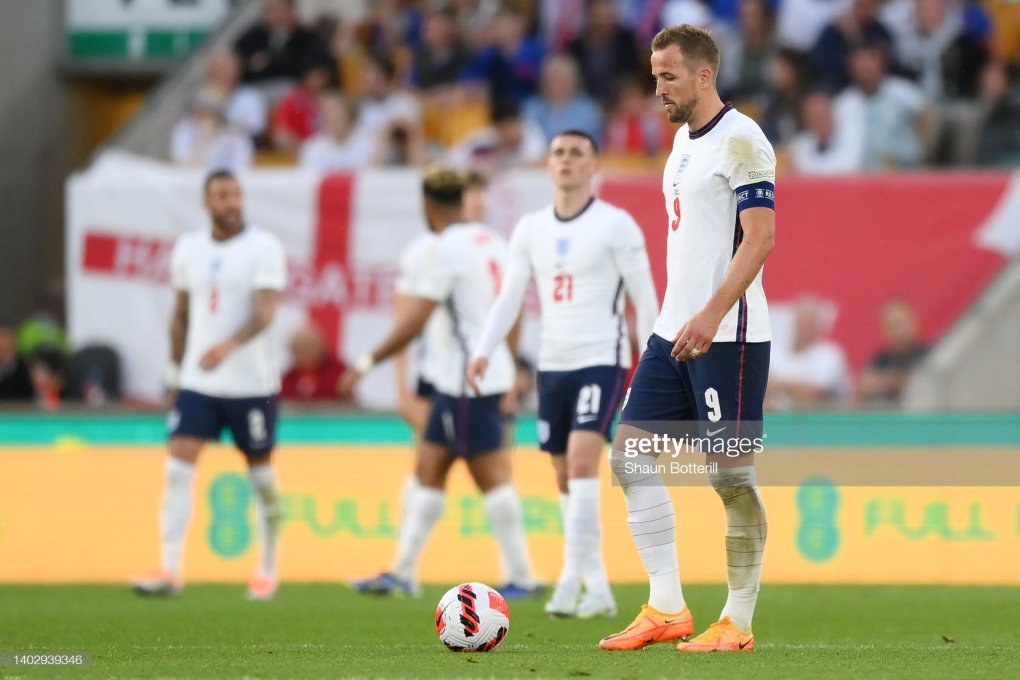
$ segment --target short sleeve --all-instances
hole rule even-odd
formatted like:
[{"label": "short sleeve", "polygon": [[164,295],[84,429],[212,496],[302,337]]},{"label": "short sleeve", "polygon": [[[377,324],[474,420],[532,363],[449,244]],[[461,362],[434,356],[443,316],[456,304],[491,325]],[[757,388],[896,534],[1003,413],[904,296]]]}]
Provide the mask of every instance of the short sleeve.
[{"label": "short sleeve", "polygon": [[256,290],[269,290],[282,291],[286,288],[287,278],[286,256],[283,247],[275,237],[267,237],[260,251],[253,283]]},{"label": "short sleeve", "polygon": [[171,280],[172,286],[177,290],[188,291],[187,268],[187,248],[188,236],[185,235],[178,238],[173,247],[170,260]]},{"label": "short sleeve", "polygon": [[760,130],[750,132],[738,133],[727,140],[725,150],[725,165],[730,188],[736,193],[738,211],[753,207],[765,207],[774,209],[775,194],[776,158],[771,145]]},{"label": "short sleeve", "polygon": [[422,259],[420,274],[414,278],[410,289],[406,291],[408,294],[440,302],[447,300],[452,293],[459,270],[459,263],[453,243],[448,240],[438,239],[428,250]]}]

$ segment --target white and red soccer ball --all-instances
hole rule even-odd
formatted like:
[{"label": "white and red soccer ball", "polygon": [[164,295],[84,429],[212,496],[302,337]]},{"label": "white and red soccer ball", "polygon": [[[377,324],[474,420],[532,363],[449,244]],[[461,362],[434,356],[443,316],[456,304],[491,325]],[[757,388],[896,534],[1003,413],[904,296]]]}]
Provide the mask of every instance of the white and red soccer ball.
[{"label": "white and red soccer ball", "polygon": [[468,582],[450,589],[440,600],[436,613],[436,626],[440,639],[450,650],[460,652],[488,652],[499,646],[507,636],[510,622],[509,608],[505,600],[496,590],[478,582]]}]

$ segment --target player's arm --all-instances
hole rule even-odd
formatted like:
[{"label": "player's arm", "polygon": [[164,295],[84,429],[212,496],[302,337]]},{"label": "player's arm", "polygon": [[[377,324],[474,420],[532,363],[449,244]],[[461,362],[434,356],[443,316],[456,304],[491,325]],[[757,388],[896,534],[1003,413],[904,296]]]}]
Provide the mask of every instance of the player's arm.
[{"label": "player's arm", "polygon": [[683,361],[691,358],[691,351],[697,349],[700,356],[707,353],[723,318],[738,301],[756,277],[775,246],[775,211],[770,207],[751,207],[740,212],[740,221],[745,235],[731,262],[721,285],[702,310],[691,317],[678,334],[672,354],[678,360]]},{"label": "player's arm", "polygon": [[388,336],[374,349],[359,358],[353,367],[347,370],[341,378],[338,388],[340,395],[345,398],[351,397],[358,381],[376,365],[392,357],[402,350],[423,331],[430,316],[438,305],[438,300],[416,296],[407,296],[406,308],[402,316],[397,320]]},{"label": "player's arm", "polygon": [[253,309],[252,313],[242,326],[226,340],[209,349],[200,360],[200,366],[205,370],[211,370],[215,368],[231,353],[265,330],[273,322],[280,297],[280,291],[269,289],[260,289],[255,292]]},{"label": "player's arm", "polygon": [[183,360],[186,346],[189,312],[189,294],[187,290],[176,289],[175,305],[170,324],[170,338],[171,350],[170,361],[167,365],[164,374],[164,385],[167,390],[174,391],[178,389],[179,383],[180,366]]},{"label": "player's arm", "polygon": [[625,228],[621,228],[617,241],[614,245],[613,256],[622,277],[625,291],[634,307],[637,337],[642,344],[650,337],[658,315],[659,303],[643,236],[639,226],[630,219]]},{"label": "player's arm", "polygon": [[467,370],[467,381],[472,390],[478,392],[478,380],[483,378],[488,366],[488,358],[500,342],[507,339],[511,347],[510,349],[515,358],[520,331],[522,306],[531,274],[531,268],[526,246],[524,228],[521,224],[514,232],[510,245],[507,270],[501,282],[501,292],[489,314]]},{"label": "player's arm", "polygon": [[[395,354],[394,358],[395,364],[396,383],[398,398],[398,404],[404,404],[410,397],[410,391],[408,387],[409,369],[409,364],[406,347]],[[407,314],[410,304],[410,298],[406,294],[399,292],[395,294],[393,309],[393,318],[395,324]]]}]

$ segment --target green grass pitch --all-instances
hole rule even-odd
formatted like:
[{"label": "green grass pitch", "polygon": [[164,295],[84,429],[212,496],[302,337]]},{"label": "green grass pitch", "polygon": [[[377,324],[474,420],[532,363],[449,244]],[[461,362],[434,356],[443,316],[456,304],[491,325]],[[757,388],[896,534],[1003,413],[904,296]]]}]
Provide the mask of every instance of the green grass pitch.
[{"label": "green grass pitch", "polygon": [[[913,586],[767,586],[761,592],[755,627],[757,650],[749,653],[681,655],[670,645],[657,645],[639,652],[609,653],[596,649],[599,638],[626,625],[646,596],[646,586],[616,586],[621,611],[616,620],[575,621],[546,619],[540,600],[511,602],[511,628],[506,643],[490,654],[454,654],[438,642],[433,625],[434,608],[445,588],[429,587],[421,599],[400,601],[362,597],[342,586],[326,584],[284,584],[274,602],[254,603],[243,600],[243,585],[191,585],[178,600],[142,600],[120,586],[0,586],[0,652],[51,650],[93,653],[93,665],[85,668],[0,667],[0,678],[58,677],[65,678],[153,677],[172,678],[499,677],[536,678],[561,677],[666,678],[895,678],[1014,678],[1020,676],[1020,588]],[[715,618],[726,594],[724,586],[689,586],[684,590],[700,631]]]}]

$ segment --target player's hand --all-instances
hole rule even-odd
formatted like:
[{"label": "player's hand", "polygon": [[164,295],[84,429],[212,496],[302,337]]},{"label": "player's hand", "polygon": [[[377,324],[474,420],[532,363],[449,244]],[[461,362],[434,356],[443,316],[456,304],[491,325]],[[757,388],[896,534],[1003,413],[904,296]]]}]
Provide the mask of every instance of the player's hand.
[{"label": "player's hand", "polygon": [[208,371],[214,370],[237,347],[237,341],[232,338],[212,347],[201,357],[199,364],[202,369]]},{"label": "player's hand", "polygon": [[362,377],[361,373],[354,369],[348,368],[342,375],[338,381],[337,386],[337,393],[343,399],[352,399],[356,388],[359,382]]},{"label": "player's hand", "polygon": [[484,357],[478,357],[471,362],[468,367],[466,373],[466,377],[468,385],[476,395],[480,395],[480,390],[478,382],[483,379],[488,368],[489,360]]},{"label": "player's hand", "polygon": [[512,389],[505,393],[501,400],[500,405],[501,414],[505,417],[515,416],[519,408],[519,398],[516,389]]},{"label": "player's hand", "polygon": [[704,356],[709,350],[723,317],[711,313],[705,310],[701,310],[690,318],[677,334],[674,339],[674,347],[671,354],[677,361],[684,361]]}]

